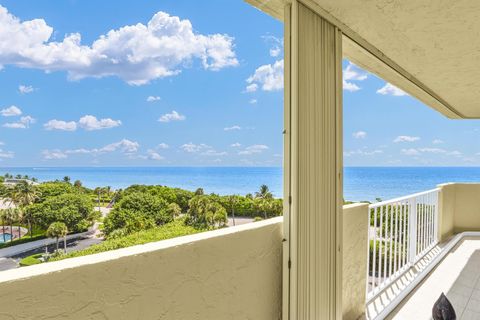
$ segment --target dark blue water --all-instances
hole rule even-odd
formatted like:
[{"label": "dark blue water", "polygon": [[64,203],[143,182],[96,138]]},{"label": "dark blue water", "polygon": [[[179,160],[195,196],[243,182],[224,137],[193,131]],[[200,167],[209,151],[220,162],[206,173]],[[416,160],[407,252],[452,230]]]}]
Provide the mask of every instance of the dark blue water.
[{"label": "dark blue water", "polygon": [[[191,190],[201,187],[208,193],[214,192],[221,194],[244,194],[256,192],[261,184],[267,184],[276,197],[282,197],[282,168],[276,167],[88,167],[76,168],[50,167],[46,168],[39,167],[35,168],[0,168],[0,174],[8,173],[33,176],[42,181],[61,179],[65,176],[69,176],[73,180],[81,180],[85,186],[93,188],[99,186],[110,186],[114,188],[125,188],[132,184],[159,184]],[[378,198],[385,200],[434,188],[439,184],[449,182],[480,182],[480,167],[351,167],[346,167],[345,171],[344,188],[344,199],[354,201],[367,200],[372,201]]]}]

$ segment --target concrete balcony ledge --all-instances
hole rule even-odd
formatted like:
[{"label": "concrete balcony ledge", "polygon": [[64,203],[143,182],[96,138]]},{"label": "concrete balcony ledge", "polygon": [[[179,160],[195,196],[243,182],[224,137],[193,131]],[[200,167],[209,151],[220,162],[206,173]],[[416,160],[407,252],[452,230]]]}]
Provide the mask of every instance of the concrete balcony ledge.
[{"label": "concrete balcony ledge", "polygon": [[86,256],[11,270],[0,273],[0,317],[24,319],[129,319],[143,318],[148,319],[280,319],[282,298],[282,216],[264,221],[202,233]]}]

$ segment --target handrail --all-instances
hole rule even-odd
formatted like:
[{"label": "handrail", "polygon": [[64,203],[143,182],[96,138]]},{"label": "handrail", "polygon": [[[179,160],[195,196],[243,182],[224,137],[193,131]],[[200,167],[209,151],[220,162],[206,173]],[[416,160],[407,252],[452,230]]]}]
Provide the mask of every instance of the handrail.
[{"label": "handrail", "polygon": [[436,188],[434,189],[433,189],[416,193],[404,196],[399,197],[392,199],[386,200],[379,202],[372,203],[368,206],[371,208],[380,206],[397,202],[420,196],[431,193],[432,192],[436,192],[440,191],[440,188]]},{"label": "handrail", "polygon": [[371,301],[380,294],[393,282],[399,278],[406,272],[438,243],[438,196],[440,189],[434,189],[376,203],[369,205],[369,218],[367,264],[367,301]]}]

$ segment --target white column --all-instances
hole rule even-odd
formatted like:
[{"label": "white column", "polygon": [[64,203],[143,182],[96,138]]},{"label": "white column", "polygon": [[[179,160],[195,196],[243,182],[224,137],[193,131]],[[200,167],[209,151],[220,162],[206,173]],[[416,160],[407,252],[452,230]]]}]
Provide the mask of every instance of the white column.
[{"label": "white column", "polygon": [[288,312],[284,312],[284,319],[296,320],[329,319],[341,319],[341,259],[341,245],[342,167],[342,67],[341,33],[338,28],[329,23],[300,1],[295,0],[286,7],[285,18],[285,198],[290,199],[285,213],[286,256],[290,261],[290,268],[286,258],[285,292],[284,303],[288,301]]}]

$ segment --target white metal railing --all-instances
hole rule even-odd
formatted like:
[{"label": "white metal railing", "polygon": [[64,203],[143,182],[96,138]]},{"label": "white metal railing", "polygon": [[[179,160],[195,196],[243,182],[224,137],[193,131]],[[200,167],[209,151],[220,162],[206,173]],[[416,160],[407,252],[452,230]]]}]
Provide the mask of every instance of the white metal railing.
[{"label": "white metal railing", "polygon": [[438,243],[438,198],[439,188],[369,205],[370,214],[368,235],[369,245],[367,265],[367,301],[372,300],[393,282],[406,272]]}]

